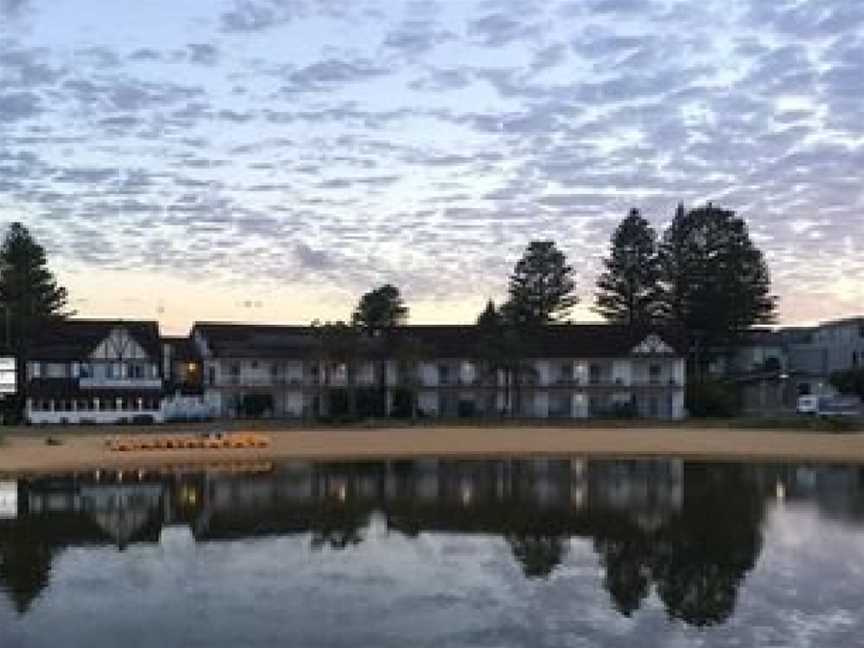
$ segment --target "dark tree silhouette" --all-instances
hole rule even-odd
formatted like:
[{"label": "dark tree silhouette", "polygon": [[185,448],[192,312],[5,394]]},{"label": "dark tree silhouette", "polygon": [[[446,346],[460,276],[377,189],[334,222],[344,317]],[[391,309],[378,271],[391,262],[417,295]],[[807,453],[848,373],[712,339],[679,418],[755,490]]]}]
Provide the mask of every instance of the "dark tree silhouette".
[{"label": "dark tree silhouette", "polygon": [[67,307],[67,291],[57,281],[48,267],[45,250],[33,237],[23,224],[15,222],[10,225],[0,247],[0,323],[2,327],[2,344],[6,353],[12,353],[16,358],[18,367],[17,378],[17,398],[10,400],[16,416],[20,416],[26,397],[25,367],[33,341],[45,325],[68,316]]},{"label": "dark tree silhouette", "polygon": [[611,322],[633,326],[645,326],[656,318],[659,292],[660,266],[657,251],[656,234],[637,209],[632,209],[628,215],[619,225],[612,236],[610,255],[603,260],[605,271],[598,279],[595,310]]},{"label": "dark tree silhouette", "polygon": [[609,593],[615,607],[622,615],[629,617],[640,608],[649,593],[652,555],[650,541],[639,534],[638,529],[634,529],[633,535],[622,539],[602,538],[595,539],[595,549],[600,556],[606,571],[603,584]]},{"label": "dark tree silhouette", "polygon": [[560,564],[565,552],[562,537],[550,535],[514,533],[507,536],[507,540],[516,559],[522,566],[524,575],[528,578],[544,579],[549,577]]},{"label": "dark tree silhouette", "polygon": [[385,284],[364,294],[361,298],[352,315],[352,324],[358,327],[365,332],[370,333],[385,331],[407,323],[409,312],[402,299],[399,289],[391,284]]},{"label": "dark tree silhouette", "polygon": [[575,294],[576,284],[571,266],[567,264],[566,256],[558,249],[553,241],[532,241],[527,247],[521,259],[517,262],[509,280],[508,299],[502,310],[508,320],[518,326],[532,326],[548,324],[566,317],[572,307],[579,302]]},{"label": "dark tree silhouette", "polygon": [[745,222],[732,211],[708,205],[687,212],[680,204],[671,224],[664,234],[660,247],[661,285],[659,308],[661,318],[686,332],[694,351],[694,361],[700,376],[702,367],[710,358],[710,350],[716,346],[735,343],[741,334],[755,325],[774,322],[777,298],[770,293],[770,275],[761,251],[752,242]]},{"label": "dark tree silhouette", "polygon": [[699,627],[722,624],[734,614],[738,590],[747,573],[754,568],[762,547],[761,523],[764,517],[764,501],[751,468],[744,466],[689,465],[685,470],[684,502],[681,513],[664,528],[657,541],[652,571],[658,594],[665,604],[669,616]]}]

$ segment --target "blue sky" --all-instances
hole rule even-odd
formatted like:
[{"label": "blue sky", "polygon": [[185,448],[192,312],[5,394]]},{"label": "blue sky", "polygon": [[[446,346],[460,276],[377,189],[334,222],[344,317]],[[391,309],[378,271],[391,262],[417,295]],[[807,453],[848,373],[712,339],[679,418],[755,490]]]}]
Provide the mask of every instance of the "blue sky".
[{"label": "blue sky", "polygon": [[54,268],[73,293],[73,305],[81,314],[157,317],[179,331],[195,318],[301,322],[346,316],[360,293],[387,280],[402,287],[415,322],[470,321],[488,297],[501,297],[512,265],[531,238],[554,238],[577,269],[582,302],[574,317],[589,320],[594,281],[613,226],[635,205],[661,229],[680,200],[690,206],[709,200],[741,212],[769,259],[784,322],[805,322],[861,312],[864,232],[864,4],[854,0],[771,1],[746,0],[634,0],[427,2],[329,0],[118,1],[0,0],[0,222],[23,220],[49,248]]}]

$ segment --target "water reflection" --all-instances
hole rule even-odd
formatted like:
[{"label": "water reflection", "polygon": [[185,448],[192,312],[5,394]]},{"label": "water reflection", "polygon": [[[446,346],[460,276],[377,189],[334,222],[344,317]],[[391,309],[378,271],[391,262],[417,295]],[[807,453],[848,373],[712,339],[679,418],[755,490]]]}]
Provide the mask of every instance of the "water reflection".
[{"label": "water reflection", "polygon": [[0,586],[20,615],[26,615],[34,600],[50,586],[52,562],[68,547],[115,546],[120,552],[132,545],[158,543],[168,528],[187,528],[197,544],[270,536],[307,537],[310,552],[347,551],[364,543],[373,513],[380,514],[386,532],[414,539],[426,533],[495,535],[504,539],[526,579],[551,579],[566,557],[571,538],[590,539],[604,573],[602,582],[616,611],[630,618],[655,591],[670,617],[698,627],[722,624],[732,616],[741,585],[758,560],[763,546],[763,525],[768,505],[779,497],[787,503],[805,499],[818,502],[824,515],[858,520],[864,512],[864,493],[860,468],[687,464],[677,460],[599,461],[567,459],[473,461],[433,460],[368,463],[294,463],[257,473],[188,473],[104,472],[3,482],[5,508],[0,520]]}]

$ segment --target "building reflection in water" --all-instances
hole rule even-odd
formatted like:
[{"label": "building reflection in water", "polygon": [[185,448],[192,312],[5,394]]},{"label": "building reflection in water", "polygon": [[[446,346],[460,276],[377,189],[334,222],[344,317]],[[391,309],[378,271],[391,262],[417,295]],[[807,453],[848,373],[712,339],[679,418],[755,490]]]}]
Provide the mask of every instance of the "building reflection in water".
[{"label": "building reflection in water", "polygon": [[616,610],[630,617],[655,590],[670,616],[696,626],[723,623],[733,613],[739,587],[760,556],[765,508],[782,493],[782,501],[817,500],[827,515],[856,517],[864,513],[861,472],[858,468],[761,467],[739,464],[685,464],[678,460],[587,461],[581,458],[522,460],[428,460],[351,463],[291,463],[253,472],[98,472],[0,482],[0,585],[20,613],[26,613],[34,599],[49,585],[52,560],[67,547],[115,545],[121,551],[136,543],[156,543],[171,528],[187,528],[196,542],[215,542],[262,536],[307,535],[311,551],[344,550],[362,543],[373,512],[388,532],[412,538],[424,533],[486,534],[504,538],[527,578],[549,579],[564,560],[571,538],[590,539],[604,569],[603,583]]}]

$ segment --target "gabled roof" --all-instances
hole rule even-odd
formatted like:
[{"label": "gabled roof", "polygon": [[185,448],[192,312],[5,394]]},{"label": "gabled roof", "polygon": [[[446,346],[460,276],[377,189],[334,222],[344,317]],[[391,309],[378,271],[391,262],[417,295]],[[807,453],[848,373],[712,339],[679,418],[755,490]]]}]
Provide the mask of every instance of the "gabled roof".
[{"label": "gabled roof", "polygon": [[149,320],[108,320],[86,319],[69,319],[46,324],[37,334],[31,347],[30,360],[57,361],[85,360],[96,348],[116,328],[125,329],[134,340],[154,359],[160,358],[160,351],[158,322]]},{"label": "gabled roof", "polygon": [[[527,356],[541,358],[597,358],[630,356],[638,345],[653,333],[679,354],[681,346],[676,337],[665,332],[647,329],[635,330],[626,326],[606,324],[561,324],[548,326],[536,332],[524,341]],[[201,334],[216,357],[308,357],[321,345],[312,327],[224,323],[195,323],[192,332]],[[481,343],[481,331],[474,325],[409,325],[394,328],[386,339],[382,338],[378,344],[375,339],[366,341],[367,350],[375,349],[379,355],[393,354],[393,348],[410,339],[418,342],[426,355],[439,358],[469,358],[475,355]]]}]

